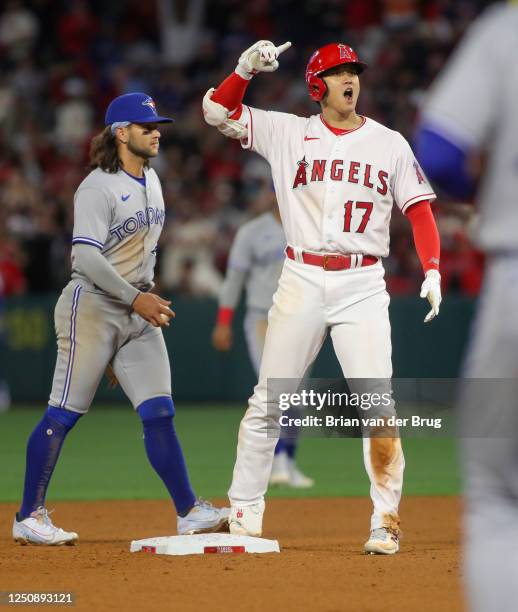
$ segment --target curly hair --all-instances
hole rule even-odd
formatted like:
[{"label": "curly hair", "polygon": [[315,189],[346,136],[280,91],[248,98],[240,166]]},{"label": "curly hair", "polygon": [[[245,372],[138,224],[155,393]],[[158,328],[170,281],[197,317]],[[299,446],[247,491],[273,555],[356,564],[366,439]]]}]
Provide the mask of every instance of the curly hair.
[{"label": "curly hair", "polygon": [[103,131],[92,139],[90,147],[89,160],[89,169],[92,170],[99,168],[108,173],[117,173],[121,166],[121,162],[119,158],[116,141],[114,136],[111,132],[111,127],[107,126]]},{"label": "curly hair", "polygon": [[[88,170],[92,170],[99,168],[108,173],[116,173],[123,167],[123,163],[119,156],[115,137],[111,132],[111,127],[107,126],[103,131],[92,139],[90,147]],[[149,169],[149,160],[145,159],[144,167]]]}]

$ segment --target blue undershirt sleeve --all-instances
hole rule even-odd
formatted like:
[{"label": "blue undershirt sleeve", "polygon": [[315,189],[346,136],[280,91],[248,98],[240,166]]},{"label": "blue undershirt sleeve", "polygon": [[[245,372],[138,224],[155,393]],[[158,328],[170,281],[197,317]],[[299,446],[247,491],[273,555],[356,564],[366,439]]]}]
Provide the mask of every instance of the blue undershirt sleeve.
[{"label": "blue undershirt sleeve", "polygon": [[469,173],[466,166],[467,151],[434,130],[432,126],[422,126],[417,133],[415,141],[415,149],[418,160],[429,179],[450,195],[460,198],[469,198],[473,196],[475,189],[475,180]]}]

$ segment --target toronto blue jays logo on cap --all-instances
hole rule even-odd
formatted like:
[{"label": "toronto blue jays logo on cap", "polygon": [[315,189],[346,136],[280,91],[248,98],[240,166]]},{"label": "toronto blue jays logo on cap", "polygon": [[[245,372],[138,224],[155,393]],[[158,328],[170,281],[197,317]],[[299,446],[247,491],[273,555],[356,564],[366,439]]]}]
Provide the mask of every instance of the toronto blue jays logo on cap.
[{"label": "toronto blue jays logo on cap", "polygon": [[156,108],[156,106],[154,100],[150,97],[149,97],[141,103],[143,104],[141,105],[148,106],[156,116],[157,113]]},{"label": "toronto blue jays logo on cap", "polygon": [[[155,103],[152,97],[146,93],[140,92],[131,92],[117,97],[109,104],[105,117],[105,124],[110,125],[119,124],[123,122],[127,124],[132,123],[164,123],[173,121],[173,118],[164,117],[158,115]],[[120,127],[120,125],[116,125],[115,128]]]}]

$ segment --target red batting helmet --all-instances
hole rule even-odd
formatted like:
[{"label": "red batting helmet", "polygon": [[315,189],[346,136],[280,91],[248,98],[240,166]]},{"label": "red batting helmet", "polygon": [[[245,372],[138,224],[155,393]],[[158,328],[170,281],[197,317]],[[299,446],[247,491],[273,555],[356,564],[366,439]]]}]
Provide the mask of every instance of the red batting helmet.
[{"label": "red batting helmet", "polygon": [[342,64],[355,64],[359,74],[367,67],[367,64],[359,60],[357,54],[350,46],[339,43],[331,43],[315,51],[308,62],[305,75],[310,97],[317,102],[323,98],[327,89],[325,82],[319,75],[329,69]]}]

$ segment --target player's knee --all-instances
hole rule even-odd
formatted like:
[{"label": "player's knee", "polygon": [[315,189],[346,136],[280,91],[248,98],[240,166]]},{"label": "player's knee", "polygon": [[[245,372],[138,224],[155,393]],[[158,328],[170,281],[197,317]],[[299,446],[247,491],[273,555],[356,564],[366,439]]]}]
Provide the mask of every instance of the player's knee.
[{"label": "player's knee", "polygon": [[143,423],[153,420],[160,419],[168,419],[173,417],[175,413],[173,399],[169,396],[163,396],[150,399],[143,402],[137,407],[137,411]]},{"label": "player's knee", "polygon": [[83,415],[63,408],[59,408],[49,405],[46,412],[46,417],[53,421],[58,423],[65,428],[66,432],[72,429],[77,422]]}]

